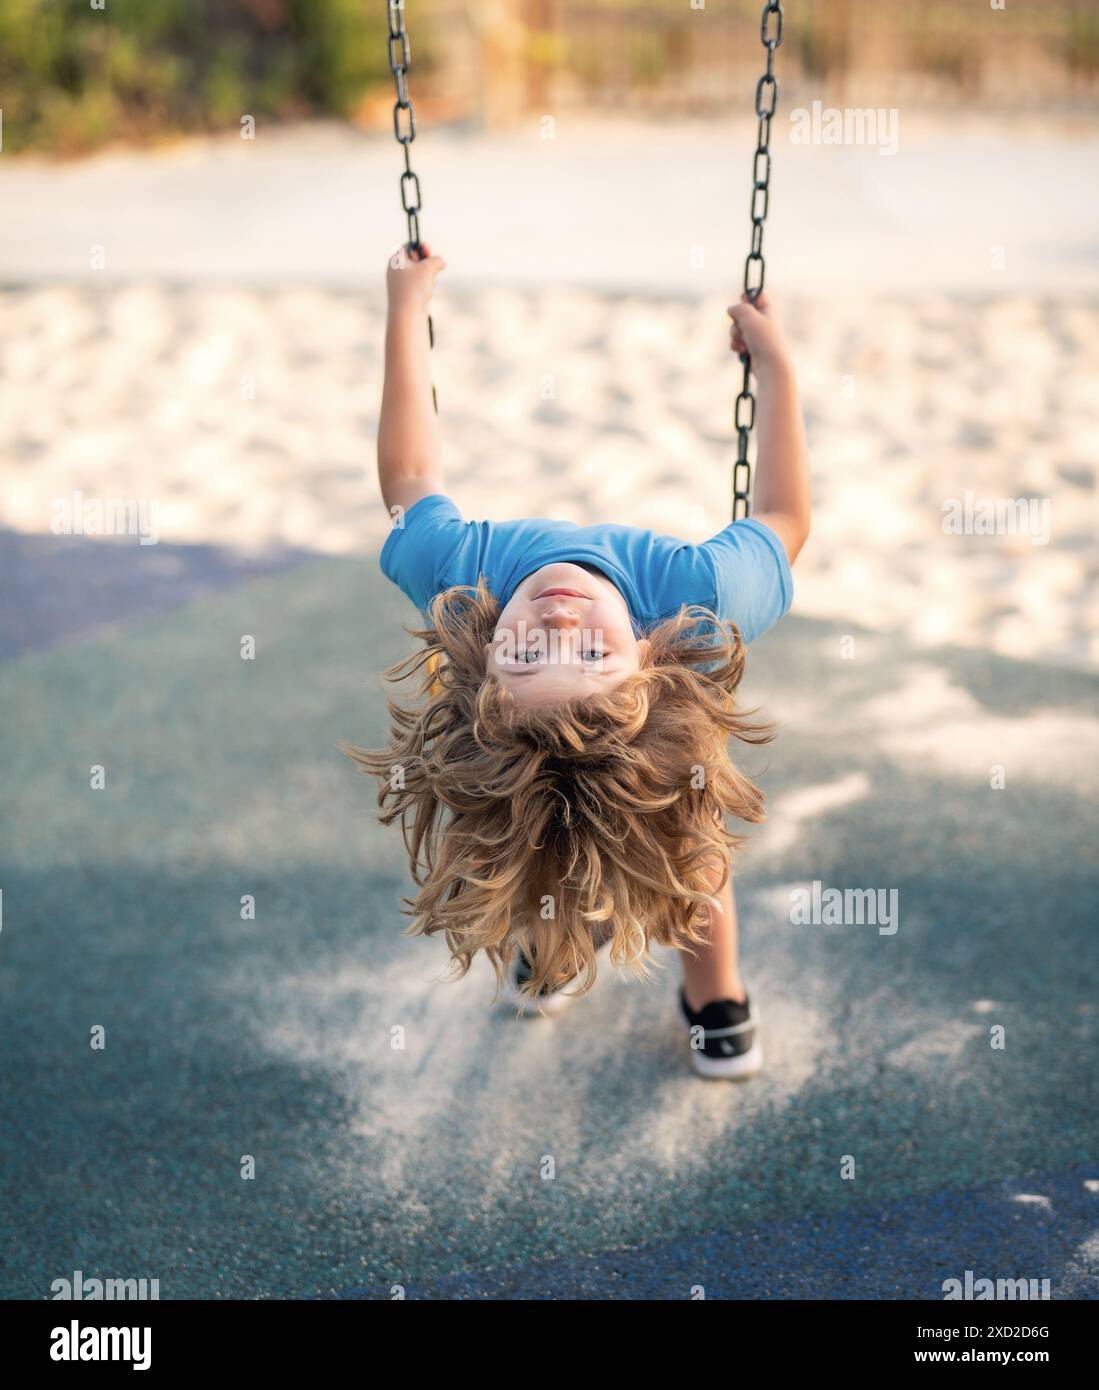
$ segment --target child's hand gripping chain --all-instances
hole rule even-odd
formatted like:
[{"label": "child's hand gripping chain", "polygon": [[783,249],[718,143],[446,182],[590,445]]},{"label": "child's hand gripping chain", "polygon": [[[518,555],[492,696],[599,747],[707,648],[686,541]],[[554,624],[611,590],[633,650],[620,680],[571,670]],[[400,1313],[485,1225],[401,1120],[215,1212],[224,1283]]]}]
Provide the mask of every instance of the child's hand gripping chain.
[{"label": "child's hand gripping chain", "polygon": [[757,473],[754,490],[754,515],[780,537],[793,564],[809,532],[810,506],[807,446],[791,355],[770,296],[762,291],[753,305],[746,294],[727,311],[731,319],[730,347],[738,355],[748,353],[758,386]]},{"label": "child's hand gripping chain", "polygon": [[443,257],[432,255],[427,244],[422,244],[418,250],[404,246],[398,247],[390,258],[386,279],[388,311],[391,316],[404,314],[427,315],[437,276],[447,266]]}]

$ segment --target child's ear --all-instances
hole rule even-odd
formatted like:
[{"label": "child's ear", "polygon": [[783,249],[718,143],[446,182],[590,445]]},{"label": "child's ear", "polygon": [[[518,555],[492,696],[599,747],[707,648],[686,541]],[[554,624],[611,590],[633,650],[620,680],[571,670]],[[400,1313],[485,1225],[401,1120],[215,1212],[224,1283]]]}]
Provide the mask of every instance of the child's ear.
[{"label": "child's ear", "polygon": [[651,651],[651,643],[649,639],[644,638],[639,640],[637,644],[638,652],[639,665],[643,666],[648,663]]}]

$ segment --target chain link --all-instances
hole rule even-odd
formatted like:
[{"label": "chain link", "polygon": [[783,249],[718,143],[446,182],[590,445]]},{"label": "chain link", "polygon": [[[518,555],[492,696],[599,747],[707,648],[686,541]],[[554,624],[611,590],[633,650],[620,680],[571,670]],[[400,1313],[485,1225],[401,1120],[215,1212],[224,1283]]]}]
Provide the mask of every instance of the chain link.
[{"label": "chain link", "polygon": [[[757,144],[753,160],[753,180],[750,211],[752,230],[750,250],[745,262],[743,289],[753,304],[764,286],[765,266],[762,247],[764,225],[768,209],[771,160],[769,145],[772,118],[775,112],[778,98],[778,84],[774,74],[775,51],[782,41],[783,15],[781,0],[769,0],[763,7],[760,30],[761,41],[767,53],[766,68],[755,88],[755,110],[758,120]],[[734,421],[737,432],[737,456],[733,473],[733,521],[749,516],[750,466],[748,455],[749,441],[755,418],[756,400],[751,388],[750,357],[743,353],[740,359],[743,366],[742,385],[734,406]]]},{"label": "chain link", "polygon": [[[401,204],[406,215],[408,236],[406,245],[410,251],[420,252],[421,246],[419,215],[422,205],[419,178],[411,166],[410,147],[416,136],[415,112],[408,90],[407,75],[410,67],[411,51],[404,20],[405,0],[386,0],[388,16],[387,48],[389,68],[394,77],[396,98],[393,110],[394,136],[402,148],[405,168],[400,177]],[[434,347],[434,332],[432,316],[428,315],[429,346]],[[433,384],[432,397],[437,414],[437,395]]]},{"label": "chain link", "polygon": [[[765,266],[762,247],[764,225],[768,209],[771,162],[769,147],[771,121],[777,106],[778,84],[773,71],[775,52],[782,40],[783,16],[781,0],[766,0],[761,16],[760,37],[767,54],[766,68],[756,85],[755,110],[758,119],[757,144],[753,159],[753,181],[750,211],[752,235],[744,273],[744,290],[753,304],[764,286]],[[419,219],[422,203],[419,179],[411,164],[410,147],[416,136],[415,113],[408,91],[407,75],[410,65],[410,45],[404,21],[405,0],[386,0],[388,19],[387,53],[390,70],[394,76],[396,99],[393,110],[394,136],[402,148],[405,168],[400,177],[401,204],[406,215],[409,249],[419,252],[421,244]],[[755,417],[756,401],[751,386],[749,355],[742,353],[743,374],[741,391],[736,398],[734,416],[738,439],[737,457],[733,477],[733,520],[740,520],[749,514],[750,479],[749,440]],[[429,345],[434,346],[433,320],[428,315]],[[435,387],[431,391],[437,409]]]}]

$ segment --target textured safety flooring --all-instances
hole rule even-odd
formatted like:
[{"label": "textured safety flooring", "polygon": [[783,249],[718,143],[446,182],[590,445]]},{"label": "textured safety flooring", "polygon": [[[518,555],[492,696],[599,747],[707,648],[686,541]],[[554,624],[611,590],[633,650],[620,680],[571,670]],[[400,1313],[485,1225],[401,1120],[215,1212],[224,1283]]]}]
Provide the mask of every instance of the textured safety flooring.
[{"label": "textured safety flooring", "polygon": [[[1052,1277],[1055,1298],[1099,1292],[1095,1068],[1095,784],[1099,680],[1087,673],[864,634],[818,622],[789,618],[753,650],[746,695],[781,723],[778,742],[748,755],[772,808],[739,874],[747,976],[764,1010],[767,1074],[738,1088],[692,1078],[674,1012],[674,961],[647,986],[611,976],[560,1021],[524,1023],[491,1006],[486,972],[444,984],[439,946],[402,937],[398,904],[407,884],[399,839],[371,822],[369,790],[336,750],[337,740],[377,741],[384,727],[376,672],[403,650],[410,610],[368,561],[324,560],[10,662],[0,669],[3,929],[0,939],[0,1182],[7,1235],[0,1252],[0,1294],[47,1298],[51,1280],[70,1275],[160,1278],[162,1297],[382,1296],[398,1283],[413,1297],[683,1297],[698,1283],[717,1296],[931,1296],[949,1276]],[[810,882],[900,890],[900,930],[790,925],[790,890]],[[256,636],[257,660],[240,660],[241,635]],[[92,765],[106,768],[106,790],[88,788]],[[990,766],[1005,767],[1006,788],[990,789]],[[239,916],[244,894],[255,896],[256,920]],[[241,1180],[242,1156],[255,1157],[255,1180]],[[88,1047],[95,1026],[106,1029],[106,1049]]]}]

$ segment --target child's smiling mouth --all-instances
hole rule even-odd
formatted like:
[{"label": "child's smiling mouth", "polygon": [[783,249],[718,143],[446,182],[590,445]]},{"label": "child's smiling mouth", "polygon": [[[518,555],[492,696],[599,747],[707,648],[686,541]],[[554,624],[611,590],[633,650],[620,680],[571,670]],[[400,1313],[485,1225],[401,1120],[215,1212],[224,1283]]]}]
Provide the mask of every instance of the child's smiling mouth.
[{"label": "child's smiling mouth", "polygon": [[535,599],[540,599],[553,596],[565,596],[577,598],[587,598],[587,595],[575,589],[563,587],[551,587],[535,595]]}]

